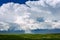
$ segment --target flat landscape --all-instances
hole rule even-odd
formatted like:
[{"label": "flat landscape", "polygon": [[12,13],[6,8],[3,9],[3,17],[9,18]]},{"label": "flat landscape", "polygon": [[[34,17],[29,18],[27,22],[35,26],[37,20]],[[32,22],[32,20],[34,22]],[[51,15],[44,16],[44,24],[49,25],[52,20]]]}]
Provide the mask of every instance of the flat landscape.
[{"label": "flat landscape", "polygon": [[60,34],[0,34],[0,40],[60,40]]}]

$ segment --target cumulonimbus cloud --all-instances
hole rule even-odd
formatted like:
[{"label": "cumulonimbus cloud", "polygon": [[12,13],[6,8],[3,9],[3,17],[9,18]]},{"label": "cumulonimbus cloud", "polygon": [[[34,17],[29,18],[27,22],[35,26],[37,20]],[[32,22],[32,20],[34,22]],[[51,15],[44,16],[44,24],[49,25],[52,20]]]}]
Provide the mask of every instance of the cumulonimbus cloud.
[{"label": "cumulonimbus cloud", "polygon": [[[7,22],[7,24],[6,25],[8,25],[8,27],[6,26],[4,25],[6,23],[3,23],[3,26],[2,25],[1,27],[2,23],[0,23],[1,25],[0,26],[0,30],[7,30],[11,28],[14,28],[14,30],[25,30],[26,33],[30,33],[31,31],[29,30],[42,29],[52,29],[59,28],[60,30],[60,8],[59,4],[60,6],[60,1],[58,0],[48,0],[50,1],[46,0],[40,0],[38,1],[27,1],[26,4],[10,3],[7,3],[2,5],[0,8],[0,21],[2,22]],[[19,25],[20,26],[18,26],[12,27],[14,26],[11,27],[9,23],[15,23]]]}]

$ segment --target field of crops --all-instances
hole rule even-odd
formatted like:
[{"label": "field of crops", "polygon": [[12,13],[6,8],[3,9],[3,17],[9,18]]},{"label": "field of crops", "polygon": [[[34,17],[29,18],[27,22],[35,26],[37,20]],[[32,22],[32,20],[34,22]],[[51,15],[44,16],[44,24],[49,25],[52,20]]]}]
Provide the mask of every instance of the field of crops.
[{"label": "field of crops", "polygon": [[0,40],[60,40],[60,34],[0,34]]}]

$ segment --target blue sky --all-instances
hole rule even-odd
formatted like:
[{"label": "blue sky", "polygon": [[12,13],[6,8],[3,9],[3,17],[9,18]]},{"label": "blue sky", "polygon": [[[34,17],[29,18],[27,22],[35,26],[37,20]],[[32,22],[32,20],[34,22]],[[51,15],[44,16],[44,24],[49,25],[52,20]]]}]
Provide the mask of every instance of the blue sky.
[{"label": "blue sky", "polygon": [[[27,0],[0,0],[0,6],[5,3],[12,2],[16,3],[25,4],[26,1],[29,1]],[[30,0],[30,1],[34,1],[33,0]],[[34,0],[35,1],[36,1],[38,0]]]},{"label": "blue sky", "polygon": [[1,4],[11,2],[23,4],[27,1],[29,0],[0,0],[0,5],[3,5]]}]

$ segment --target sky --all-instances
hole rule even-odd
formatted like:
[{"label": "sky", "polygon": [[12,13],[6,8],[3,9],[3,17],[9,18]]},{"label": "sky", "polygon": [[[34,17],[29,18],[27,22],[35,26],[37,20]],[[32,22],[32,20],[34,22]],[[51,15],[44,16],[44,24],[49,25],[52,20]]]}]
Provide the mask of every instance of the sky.
[{"label": "sky", "polygon": [[[29,1],[27,0],[0,0],[0,6],[5,3],[12,2],[21,4],[25,4],[26,1]],[[38,1],[36,0],[29,0],[31,1]]]},{"label": "sky", "polygon": [[27,0],[0,0],[0,5],[4,4],[5,3],[12,2],[16,3],[25,4],[26,1],[29,1]]},{"label": "sky", "polygon": [[60,29],[60,0],[37,0],[33,1],[33,0],[30,1],[24,0],[25,1],[21,0],[2,0],[4,1],[0,0],[0,31],[5,31],[12,30],[16,31],[14,30],[24,30],[26,34],[27,33],[31,33],[31,30],[42,29],[46,29],[50,30],[55,29]]}]

